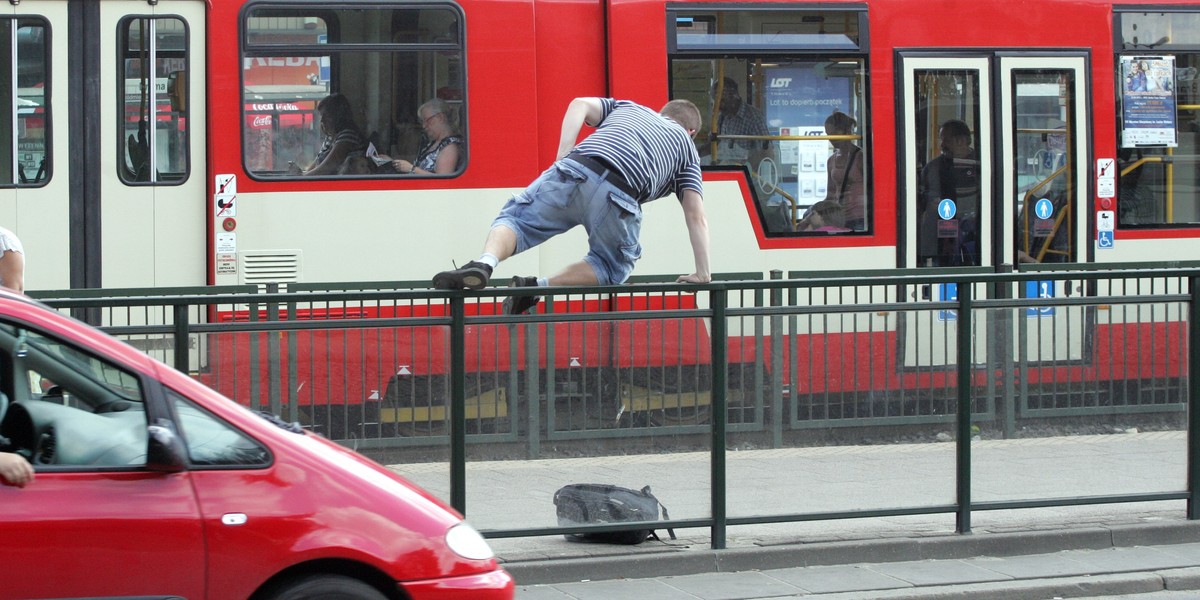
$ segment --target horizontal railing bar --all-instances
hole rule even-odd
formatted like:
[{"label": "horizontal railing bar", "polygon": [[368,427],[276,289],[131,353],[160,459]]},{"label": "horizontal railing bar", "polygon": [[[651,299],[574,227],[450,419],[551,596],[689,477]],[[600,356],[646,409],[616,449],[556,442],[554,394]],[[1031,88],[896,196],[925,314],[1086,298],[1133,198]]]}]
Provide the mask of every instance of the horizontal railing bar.
[{"label": "horizontal railing bar", "polygon": [[[1048,280],[1100,281],[1105,280],[1129,281],[1162,278],[1183,278],[1200,276],[1200,268],[1184,269],[1163,269],[1139,270],[1131,274],[1129,270],[1063,270],[1003,273],[981,273],[974,271],[967,274],[928,269],[903,271],[898,273],[909,273],[865,279],[863,274],[831,276],[826,273],[819,277],[808,277],[806,273],[791,273],[796,278],[768,280],[716,281],[704,284],[644,283],[601,286],[553,287],[555,296],[580,295],[597,298],[606,295],[625,296],[666,292],[696,292],[718,290],[768,290],[775,289],[848,288],[954,283],[959,285]],[[322,292],[288,292],[220,295],[222,305],[248,305],[354,301],[370,303],[385,300],[443,300],[449,297],[493,298],[510,296],[546,294],[547,288],[522,288],[518,291],[510,288],[494,287],[476,291],[458,290],[409,290]],[[39,298],[41,302],[62,308],[83,308],[97,306],[148,306],[213,305],[214,294],[169,296],[124,296]]]}]

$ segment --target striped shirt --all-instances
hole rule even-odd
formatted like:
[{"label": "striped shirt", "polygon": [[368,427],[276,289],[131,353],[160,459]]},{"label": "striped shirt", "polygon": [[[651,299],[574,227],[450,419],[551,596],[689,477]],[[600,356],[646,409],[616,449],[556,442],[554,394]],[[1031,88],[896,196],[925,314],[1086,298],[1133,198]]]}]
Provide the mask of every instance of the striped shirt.
[{"label": "striped shirt", "polygon": [[608,162],[638,194],[637,201],[642,203],[674,193],[681,195],[683,190],[693,190],[702,196],[703,191],[698,152],[691,138],[682,126],[650,109],[630,101],[601,98],[602,114],[597,130],[576,146],[576,151]]},{"label": "striped shirt", "polygon": [[361,151],[365,148],[361,135],[355,129],[344,129],[333,136],[326,136],[323,142],[322,148],[317,152],[315,163],[319,164],[324,161],[326,156],[332,151],[333,147],[339,144],[351,144],[350,152]]}]

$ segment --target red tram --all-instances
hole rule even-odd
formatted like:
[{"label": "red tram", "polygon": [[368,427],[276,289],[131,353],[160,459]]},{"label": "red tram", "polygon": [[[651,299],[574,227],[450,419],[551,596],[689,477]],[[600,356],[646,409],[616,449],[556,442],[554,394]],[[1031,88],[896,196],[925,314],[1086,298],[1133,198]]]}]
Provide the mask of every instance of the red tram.
[{"label": "red tram", "polygon": [[[29,289],[110,288],[428,280],[433,273],[473,256],[500,204],[553,161],[562,111],[574,96],[612,96],[657,106],[672,98],[691,98],[709,121],[697,140],[704,163],[714,272],[971,267],[1019,270],[1034,263],[1116,263],[1200,259],[1200,176],[1194,167],[1200,135],[1200,4],[1184,1],[1051,0],[1029,5],[997,0],[771,2],[631,0],[235,1],[25,0],[0,17],[0,35],[8,35],[0,87],[14,127],[0,130],[0,220],[26,241]],[[335,92],[350,98],[358,127],[376,153],[412,159],[423,143],[417,108],[434,99],[465,141],[455,172],[420,177],[380,169],[315,177],[292,175],[288,163],[307,164],[321,147],[316,101]],[[638,276],[667,276],[691,271],[677,203],[669,198],[647,204]],[[314,381],[333,376],[338,399],[314,397],[310,403],[368,402],[400,366],[419,377],[444,374],[439,362],[399,355],[382,359],[342,356],[362,365],[353,387],[324,366],[303,375]],[[556,271],[582,254],[583,232],[575,232],[502,264],[495,277]],[[823,349],[854,348],[844,336],[873,335],[890,347],[909,343],[887,325],[873,333],[817,332]],[[901,367],[866,356],[851,360],[894,375]],[[844,373],[824,380],[850,390],[864,379]],[[1145,323],[1112,327],[1101,335],[1122,337]],[[216,357],[197,368],[220,368]]]}]

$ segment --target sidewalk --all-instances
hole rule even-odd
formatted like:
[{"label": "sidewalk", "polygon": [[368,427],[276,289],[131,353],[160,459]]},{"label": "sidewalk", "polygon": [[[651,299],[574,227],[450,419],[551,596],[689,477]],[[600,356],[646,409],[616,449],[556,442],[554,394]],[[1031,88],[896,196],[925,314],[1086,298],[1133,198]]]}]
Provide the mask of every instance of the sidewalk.
[{"label": "sidewalk", "polygon": [[[488,540],[519,585],[518,599],[747,599],[819,594],[829,598],[1040,598],[1096,596],[1126,590],[1200,588],[1200,574],[1174,570],[1200,567],[1200,522],[1187,521],[1183,500],[972,512],[970,534],[955,534],[955,516],[949,513],[729,526],[725,549],[712,551],[708,528],[676,529],[679,539],[628,546],[571,543],[556,535]],[[738,517],[946,505],[954,499],[954,446],[952,442],[743,450],[727,452],[728,515]],[[1184,432],[1159,432],[980,441],[972,444],[972,497],[977,502],[1168,492],[1186,489],[1186,437]],[[702,452],[511,461],[472,460],[467,466],[467,519],[481,531],[557,526],[552,493],[568,483],[612,483],[636,489],[649,483],[675,519],[706,518],[710,513],[709,454]],[[449,498],[446,463],[394,464],[393,469],[441,498]],[[983,586],[967,595],[936,589],[944,585]],[[1022,593],[1000,594],[1035,586]]]}]

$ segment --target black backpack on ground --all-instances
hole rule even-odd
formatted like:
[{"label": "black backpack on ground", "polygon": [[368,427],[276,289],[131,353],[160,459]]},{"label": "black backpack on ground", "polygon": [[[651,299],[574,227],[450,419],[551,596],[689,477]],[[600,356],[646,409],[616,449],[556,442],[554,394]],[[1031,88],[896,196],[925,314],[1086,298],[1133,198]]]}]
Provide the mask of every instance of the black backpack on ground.
[{"label": "black backpack on ground", "polygon": [[[645,485],[640,491],[607,484],[570,484],[556,491],[553,498],[560,526],[587,524],[658,521],[660,508],[664,519],[670,519],[666,509],[651,492],[650,487]],[[581,533],[564,535],[568,541],[609,543],[630,545],[639,544],[650,538],[659,539],[653,528],[646,528],[629,531]],[[672,529],[667,529],[671,539],[677,539]]]}]

